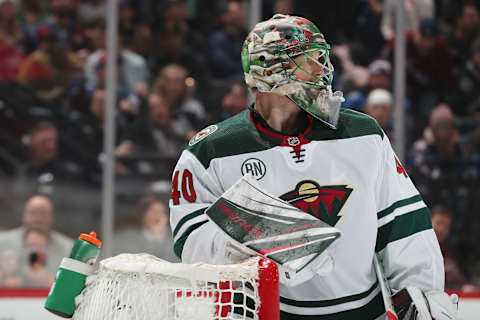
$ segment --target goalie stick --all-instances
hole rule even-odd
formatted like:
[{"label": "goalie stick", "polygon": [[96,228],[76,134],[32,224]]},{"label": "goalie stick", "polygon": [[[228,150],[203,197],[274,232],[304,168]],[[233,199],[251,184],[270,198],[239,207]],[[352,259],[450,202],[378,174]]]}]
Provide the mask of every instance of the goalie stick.
[{"label": "goalie stick", "polygon": [[375,272],[377,276],[379,283],[384,304],[386,312],[386,320],[397,320],[399,319],[394,309],[392,300],[391,295],[391,291],[388,284],[387,280],[384,274],[383,269],[378,258],[377,254],[374,254],[373,261]]}]

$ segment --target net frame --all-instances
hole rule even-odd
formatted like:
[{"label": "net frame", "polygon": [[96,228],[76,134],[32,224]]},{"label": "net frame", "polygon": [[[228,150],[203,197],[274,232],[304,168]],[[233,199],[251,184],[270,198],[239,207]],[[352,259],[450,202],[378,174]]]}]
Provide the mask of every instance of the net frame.
[{"label": "net frame", "polygon": [[120,320],[127,319],[132,320],[163,319],[174,320],[216,319],[220,320],[239,319],[279,320],[279,283],[277,265],[268,259],[253,258],[239,264],[223,265],[171,263],[147,254],[122,254],[102,261],[95,280],[83,291],[81,302],[72,319],[83,320],[112,319]]}]

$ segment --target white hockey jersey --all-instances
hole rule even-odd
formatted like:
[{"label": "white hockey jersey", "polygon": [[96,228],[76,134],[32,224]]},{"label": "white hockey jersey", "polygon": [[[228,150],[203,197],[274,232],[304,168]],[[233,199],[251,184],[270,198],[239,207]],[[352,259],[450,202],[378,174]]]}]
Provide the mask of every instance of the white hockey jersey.
[{"label": "white hockey jersey", "polygon": [[182,154],[173,174],[170,207],[175,252],[185,262],[227,263],[224,250],[225,236],[207,218],[203,211],[247,172],[252,174],[264,190],[285,200],[304,211],[341,230],[343,236],[328,248],[334,262],[334,268],[329,274],[316,276],[310,281],[294,287],[281,286],[281,303],[282,319],[348,320],[376,320],[384,311],[380,290],[372,264],[374,252],[380,253],[389,282],[394,291],[412,285],[429,290],[444,290],[443,260],[431,223],[429,211],[392,149],[389,141],[374,119],[360,113],[346,109],[341,111],[337,130],[332,130],[310,116],[303,132],[295,136],[290,136],[274,131],[252,111],[246,111],[221,123],[207,127],[196,135]]}]

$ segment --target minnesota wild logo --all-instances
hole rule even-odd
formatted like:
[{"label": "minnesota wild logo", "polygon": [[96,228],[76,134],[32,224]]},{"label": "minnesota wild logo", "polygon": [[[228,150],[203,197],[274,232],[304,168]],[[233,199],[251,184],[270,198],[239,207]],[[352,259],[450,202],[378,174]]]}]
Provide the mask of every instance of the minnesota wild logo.
[{"label": "minnesota wild logo", "polygon": [[345,185],[341,185],[321,186],[313,180],[305,180],[298,183],[293,191],[288,192],[280,196],[281,199],[286,201],[303,211],[312,215],[318,218],[331,226],[335,226],[341,216],[340,212],[347,200],[353,190]]},{"label": "minnesota wild logo", "polygon": [[189,142],[189,146],[193,146],[194,145],[198,142],[202,140],[209,135],[213,133],[218,129],[217,125],[212,125],[205,128],[199,132],[194,136],[193,136]]}]

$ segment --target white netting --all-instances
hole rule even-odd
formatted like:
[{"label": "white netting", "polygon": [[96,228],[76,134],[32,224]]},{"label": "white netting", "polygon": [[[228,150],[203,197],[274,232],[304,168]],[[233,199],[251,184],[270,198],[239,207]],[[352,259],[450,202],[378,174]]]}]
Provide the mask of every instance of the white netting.
[{"label": "white netting", "polygon": [[153,256],[145,254],[123,254],[104,260],[100,264],[97,279],[84,290],[82,300],[74,315],[73,319],[82,320],[147,320],[166,319],[170,320],[249,319],[258,319],[257,312],[259,304],[259,298],[257,281],[258,277],[258,259],[251,259],[242,264],[219,266],[203,264],[176,264],[167,262]]}]

